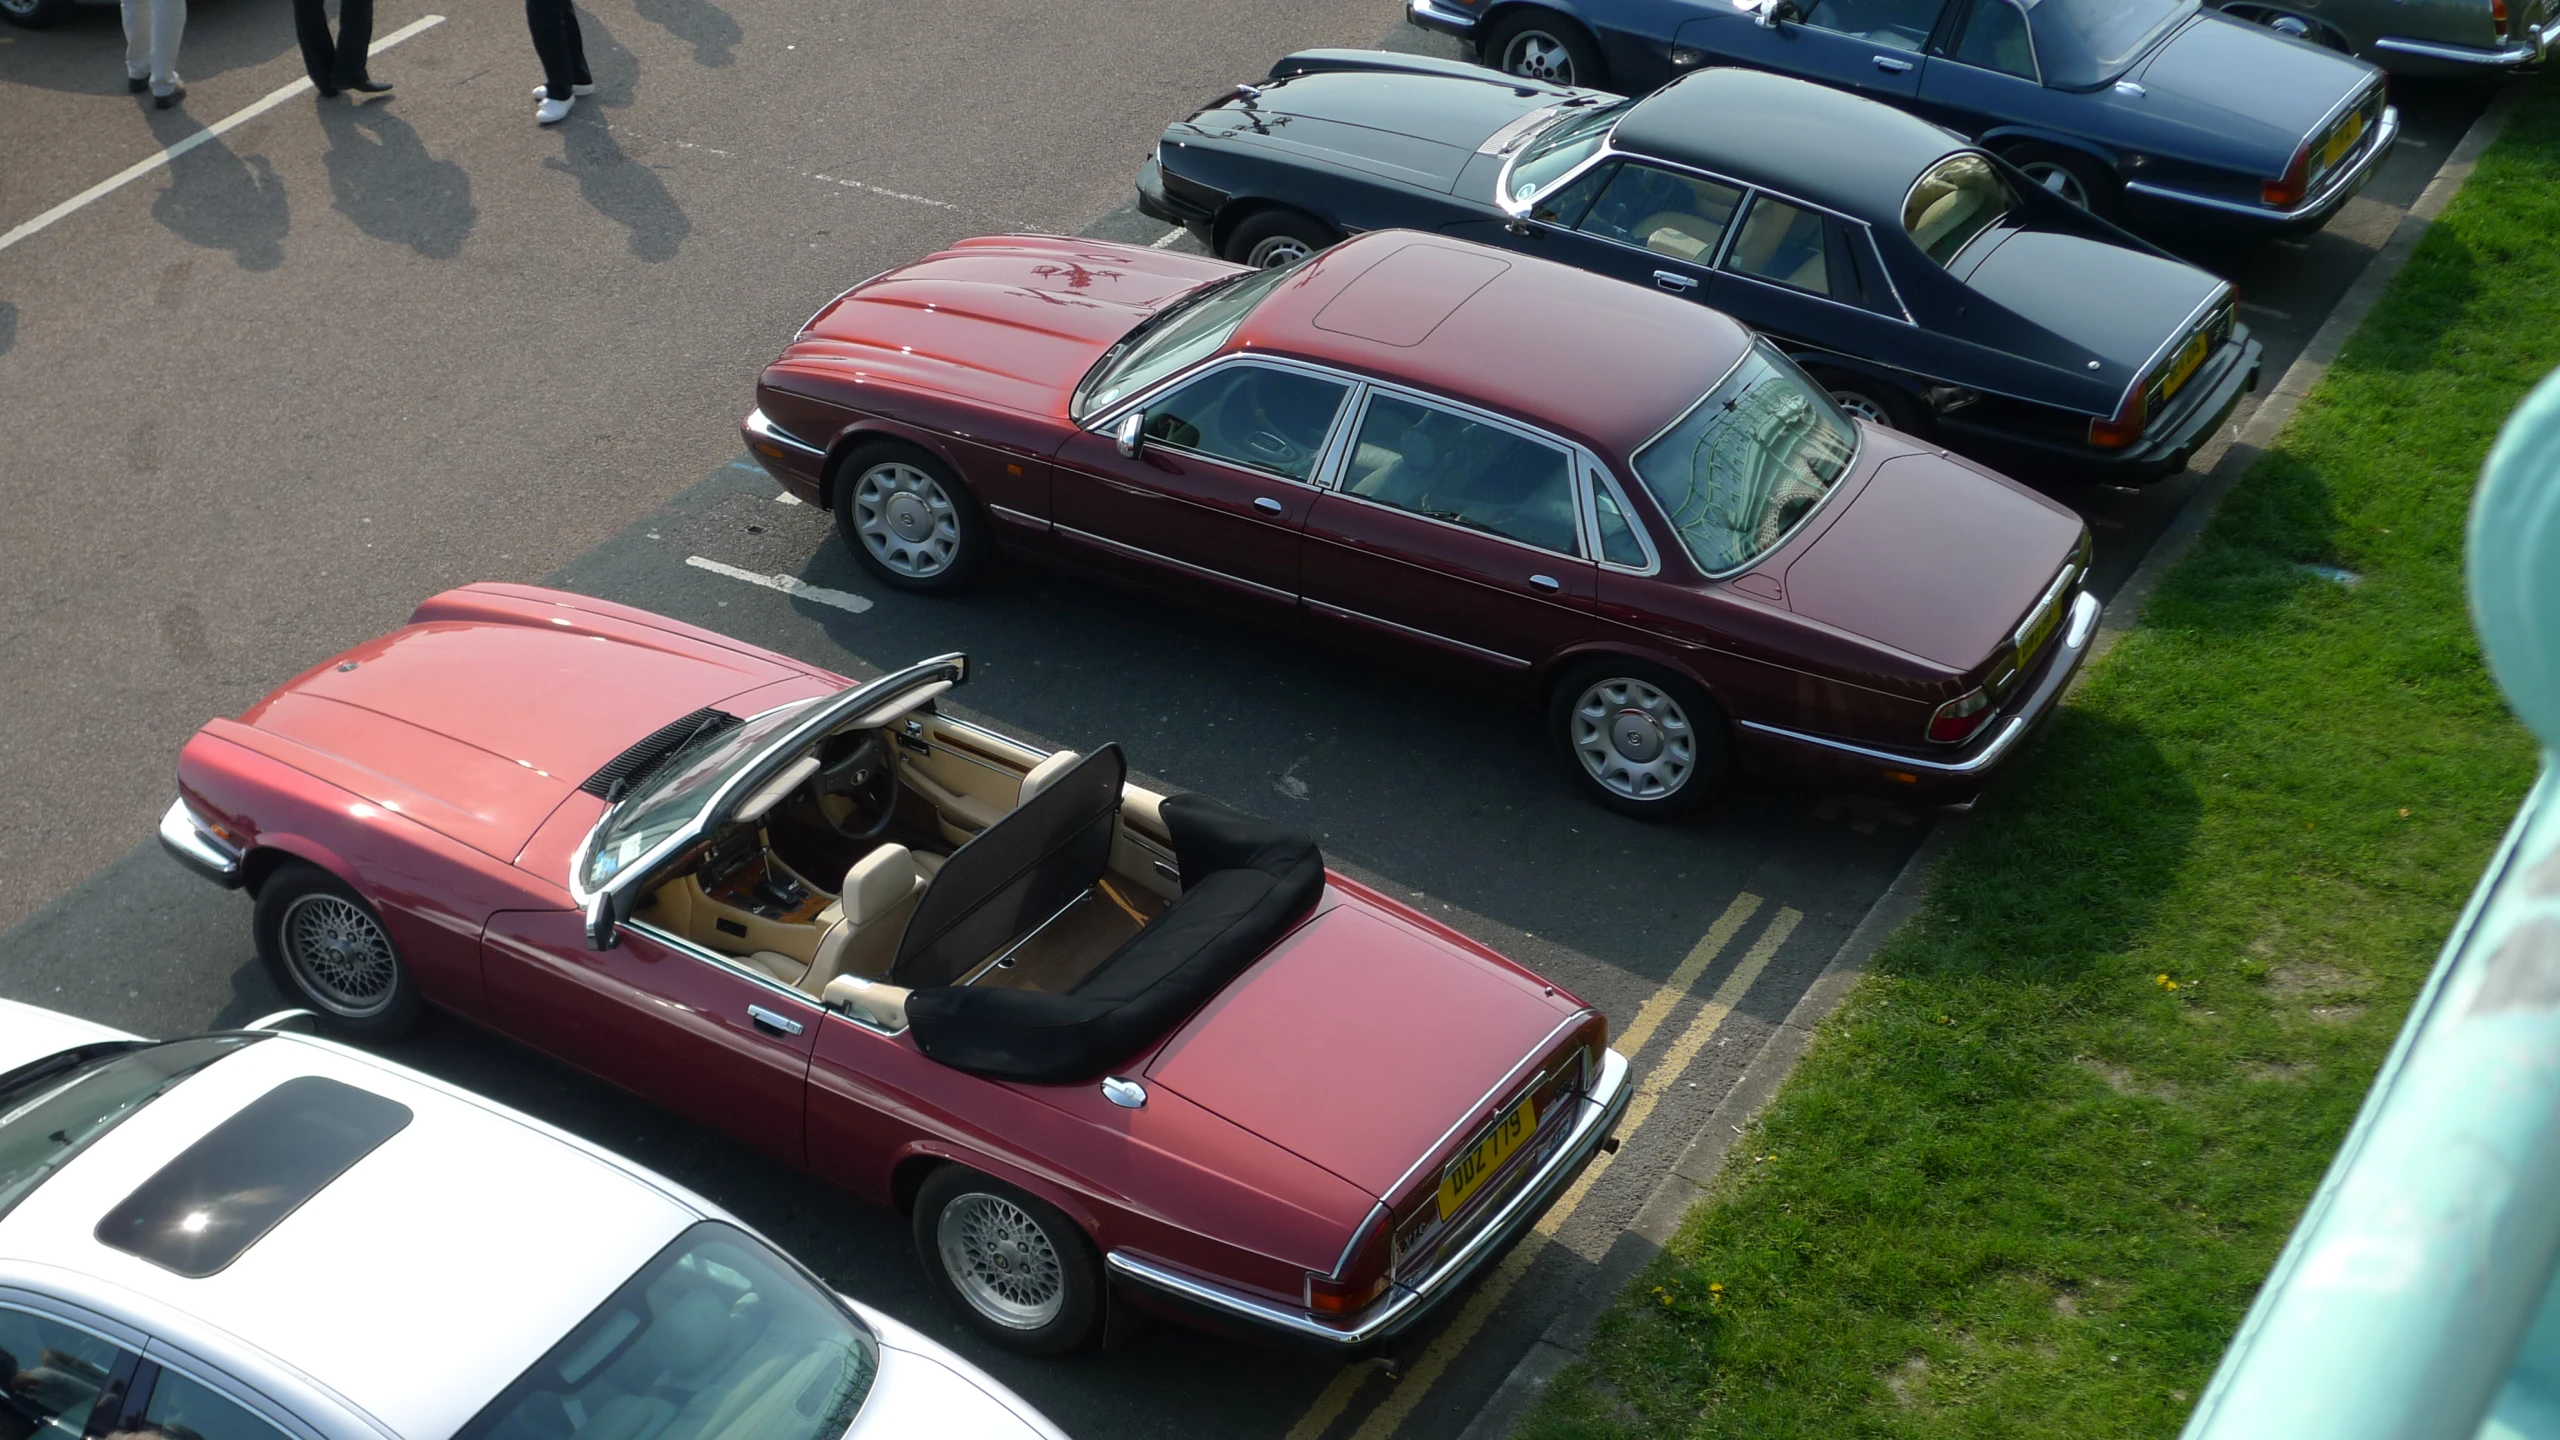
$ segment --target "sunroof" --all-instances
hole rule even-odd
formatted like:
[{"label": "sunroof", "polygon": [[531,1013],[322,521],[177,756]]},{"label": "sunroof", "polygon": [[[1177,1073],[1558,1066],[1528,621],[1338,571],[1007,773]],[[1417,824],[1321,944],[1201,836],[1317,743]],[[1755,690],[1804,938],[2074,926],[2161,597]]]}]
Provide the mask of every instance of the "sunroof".
[{"label": "sunroof", "polygon": [[101,1220],[93,1233],[100,1242],[188,1277],[203,1278],[221,1270],[334,1179],[407,1125],[414,1115],[408,1106],[324,1077],[301,1077],[283,1083],[220,1124],[161,1168]]}]

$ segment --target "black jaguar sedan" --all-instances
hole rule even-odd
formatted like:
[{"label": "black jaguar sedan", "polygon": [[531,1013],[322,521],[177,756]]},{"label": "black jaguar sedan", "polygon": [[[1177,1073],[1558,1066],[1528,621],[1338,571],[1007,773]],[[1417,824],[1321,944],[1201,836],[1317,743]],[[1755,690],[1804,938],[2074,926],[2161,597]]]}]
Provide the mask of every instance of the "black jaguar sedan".
[{"label": "black jaguar sedan", "polygon": [[[1810,83],[1738,68],[1696,71],[1641,100],[1496,76],[1474,66],[1374,52],[1312,51],[1282,61],[1283,79],[1239,90],[1170,128],[1137,179],[1141,210],[1192,229],[1226,259],[1258,265],[1288,264],[1351,233],[1387,227],[1430,229],[1537,255],[1693,299],[1766,332],[1852,412],[2006,468],[2134,485],[2177,472],[2258,379],[2260,348],[2236,320],[2231,286],[2037,187],[2008,162],[1904,112]],[[1538,316],[1520,316],[1522,344],[1536,343]]]}]

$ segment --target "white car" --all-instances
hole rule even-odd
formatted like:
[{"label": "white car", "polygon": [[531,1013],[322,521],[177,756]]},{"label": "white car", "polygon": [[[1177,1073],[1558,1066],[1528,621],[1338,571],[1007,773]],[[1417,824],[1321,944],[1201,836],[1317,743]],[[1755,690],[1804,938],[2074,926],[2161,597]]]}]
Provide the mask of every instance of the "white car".
[{"label": "white car", "polygon": [[266,1026],[155,1044],[35,1007],[0,1000],[0,1436],[21,1440],[857,1440],[888,1436],[1064,1438],[1026,1403],[942,1346],[830,1289],[725,1212],[664,1179],[530,1118],[362,1052]]}]

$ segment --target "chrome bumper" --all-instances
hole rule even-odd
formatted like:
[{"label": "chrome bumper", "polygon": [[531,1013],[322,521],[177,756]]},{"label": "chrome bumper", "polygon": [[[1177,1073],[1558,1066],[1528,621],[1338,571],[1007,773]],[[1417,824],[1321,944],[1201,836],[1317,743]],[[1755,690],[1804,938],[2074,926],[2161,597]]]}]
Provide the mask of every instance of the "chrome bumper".
[{"label": "chrome bumper", "polygon": [[813,460],[823,460],[826,454],[821,448],[811,445],[774,424],[758,407],[750,411],[740,424],[752,449],[755,442],[760,440]]},{"label": "chrome bumper", "polygon": [[158,837],[164,849],[187,869],[228,890],[241,887],[241,850],[196,816],[183,799],[178,799],[165,811],[158,828]]},{"label": "chrome bumper", "polygon": [[1350,1326],[1328,1325],[1302,1310],[1273,1304],[1116,1249],[1106,1257],[1106,1266],[1115,1278],[1135,1282],[1211,1315],[1329,1349],[1350,1350],[1384,1340],[1410,1326],[1462,1285],[1476,1270],[1512,1245],[1596,1155],[1630,1104],[1633,1094],[1627,1060],[1613,1049],[1604,1052],[1597,1082],[1581,1098],[1583,1109],[1566,1140],[1531,1179],[1484,1225],[1416,1285],[1399,1287]]},{"label": "chrome bumper", "polygon": [[1480,22],[1478,16],[1444,0],[1407,0],[1407,21],[1416,26],[1462,37],[1471,37]]},{"label": "chrome bumper", "polygon": [[2385,106],[2375,137],[2353,164],[2329,178],[2319,192],[2288,210],[2273,210],[2243,201],[2133,181],[2125,183],[2124,191],[2162,201],[2197,207],[2278,227],[2323,220],[2357,193],[2395,144],[2401,126],[2396,106]]},{"label": "chrome bumper", "polygon": [[2495,69],[2514,68],[2545,61],[2556,38],[2560,38],[2560,20],[2528,27],[2524,35],[2493,49],[2395,37],[2378,38],[2372,47],[2383,54]]}]

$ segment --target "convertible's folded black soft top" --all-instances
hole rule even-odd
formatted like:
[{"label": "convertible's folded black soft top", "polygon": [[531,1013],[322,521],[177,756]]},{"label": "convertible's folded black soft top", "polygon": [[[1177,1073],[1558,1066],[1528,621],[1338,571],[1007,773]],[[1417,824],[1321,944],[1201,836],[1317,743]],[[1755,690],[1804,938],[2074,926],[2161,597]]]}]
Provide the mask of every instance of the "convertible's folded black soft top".
[{"label": "convertible's folded black soft top", "polygon": [[[1097,1076],[1159,1039],[1214,995],[1312,909],[1323,887],[1323,860],[1313,839],[1269,825],[1200,795],[1171,796],[1161,807],[1180,866],[1183,894],[1067,993],[938,985],[915,989],[905,1007],[917,1042],[926,1056],[983,1076],[1057,1084]],[[1011,820],[1010,816],[962,851],[977,847]],[[1084,883],[1101,880],[1107,854]]]}]

